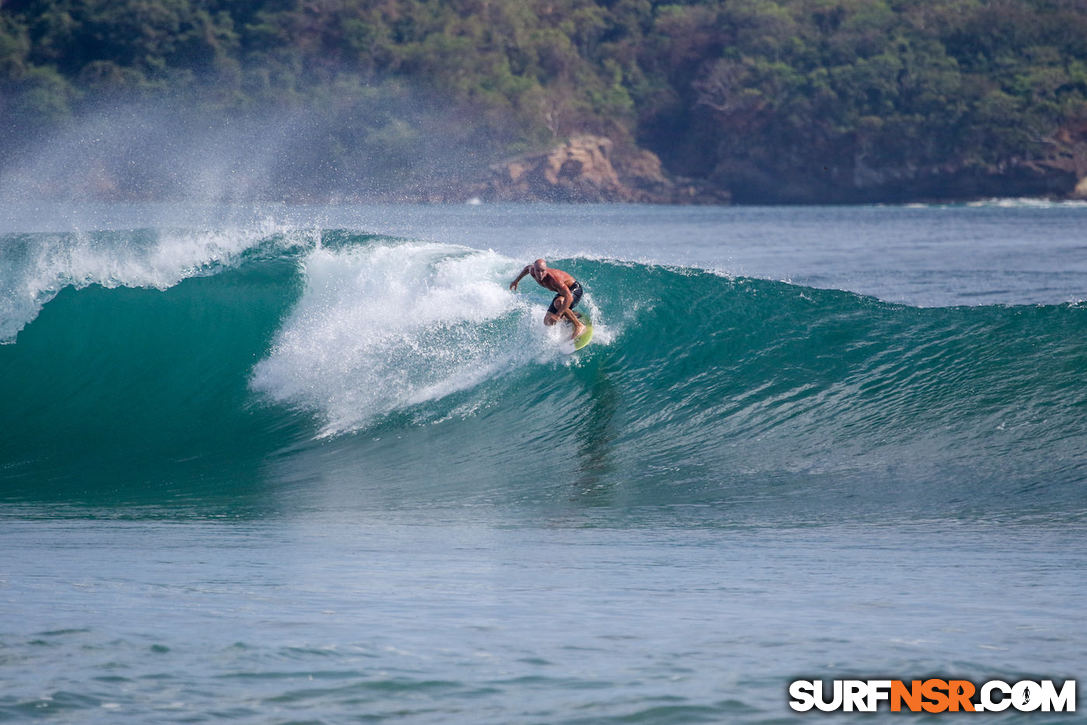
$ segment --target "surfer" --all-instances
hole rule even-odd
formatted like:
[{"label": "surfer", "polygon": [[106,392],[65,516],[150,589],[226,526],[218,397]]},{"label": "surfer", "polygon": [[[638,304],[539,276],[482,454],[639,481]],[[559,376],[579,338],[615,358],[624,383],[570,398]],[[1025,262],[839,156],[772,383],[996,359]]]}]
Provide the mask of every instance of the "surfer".
[{"label": "surfer", "polygon": [[571,338],[576,338],[584,332],[585,326],[573,309],[581,299],[583,292],[580,284],[567,272],[554,268],[548,269],[544,259],[537,259],[533,264],[525,266],[518,276],[508,287],[515,292],[519,282],[526,274],[530,274],[540,285],[556,293],[544,318],[544,325],[551,326],[564,316],[575,326]]}]

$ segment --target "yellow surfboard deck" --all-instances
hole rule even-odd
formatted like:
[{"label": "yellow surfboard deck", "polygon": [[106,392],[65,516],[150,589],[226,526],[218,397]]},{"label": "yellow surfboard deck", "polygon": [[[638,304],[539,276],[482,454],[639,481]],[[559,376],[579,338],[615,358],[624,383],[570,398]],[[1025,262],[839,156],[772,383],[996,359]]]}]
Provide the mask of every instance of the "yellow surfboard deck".
[{"label": "yellow surfboard deck", "polygon": [[581,321],[586,325],[584,332],[574,340],[574,351],[579,350],[589,344],[593,335],[593,326],[591,320],[587,314],[579,314]]}]

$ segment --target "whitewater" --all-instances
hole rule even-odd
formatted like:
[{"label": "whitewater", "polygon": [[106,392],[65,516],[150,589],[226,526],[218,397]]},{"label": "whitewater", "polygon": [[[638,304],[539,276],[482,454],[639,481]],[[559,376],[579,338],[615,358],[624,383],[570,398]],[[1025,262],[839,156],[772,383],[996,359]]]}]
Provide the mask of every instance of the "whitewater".
[{"label": "whitewater", "polygon": [[[853,676],[1074,677],[1085,665],[1083,636],[1069,629],[1084,593],[1087,375],[1087,205],[998,199],[985,204],[900,207],[764,208],[567,207],[543,205],[231,207],[153,204],[10,208],[0,220],[0,543],[11,553],[0,574],[0,671],[12,685],[0,694],[0,717],[96,721],[349,721],[356,718],[440,722],[766,722],[792,718],[784,694],[792,678]],[[579,279],[596,329],[593,344],[573,355],[560,329],[540,324],[551,295],[527,281],[514,293],[507,286],[525,263],[540,256]]]}]

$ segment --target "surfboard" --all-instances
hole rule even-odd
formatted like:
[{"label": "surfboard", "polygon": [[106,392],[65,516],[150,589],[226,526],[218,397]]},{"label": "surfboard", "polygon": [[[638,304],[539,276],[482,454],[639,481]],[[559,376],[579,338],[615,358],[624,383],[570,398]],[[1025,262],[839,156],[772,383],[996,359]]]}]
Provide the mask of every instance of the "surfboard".
[{"label": "surfboard", "polygon": [[592,338],[593,332],[593,328],[591,320],[587,314],[579,314],[579,317],[586,327],[583,333],[574,339],[574,345],[573,350],[575,351],[579,350],[588,345]]}]

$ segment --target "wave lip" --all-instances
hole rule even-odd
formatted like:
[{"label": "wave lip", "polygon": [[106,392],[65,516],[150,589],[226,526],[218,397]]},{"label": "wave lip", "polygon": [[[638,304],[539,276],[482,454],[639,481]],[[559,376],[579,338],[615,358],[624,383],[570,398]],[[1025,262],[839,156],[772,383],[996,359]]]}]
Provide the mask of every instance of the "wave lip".
[{"label": "wave lip", "polygon": [[128,231],[76,232],[57,234],[17,234],[0,236],[0,342],[11,342],[22,328],[36,317],[43,306],[65,287],[81,289],[95,284],[108,288],[129,287],[165,290],[188,278],[236,266],[244,260],[247,252],[263,246],[270,246],[279,251],[314,244],[308,234],[282,230],[269,221],[249,228],[198,231],[145,229]]}]

